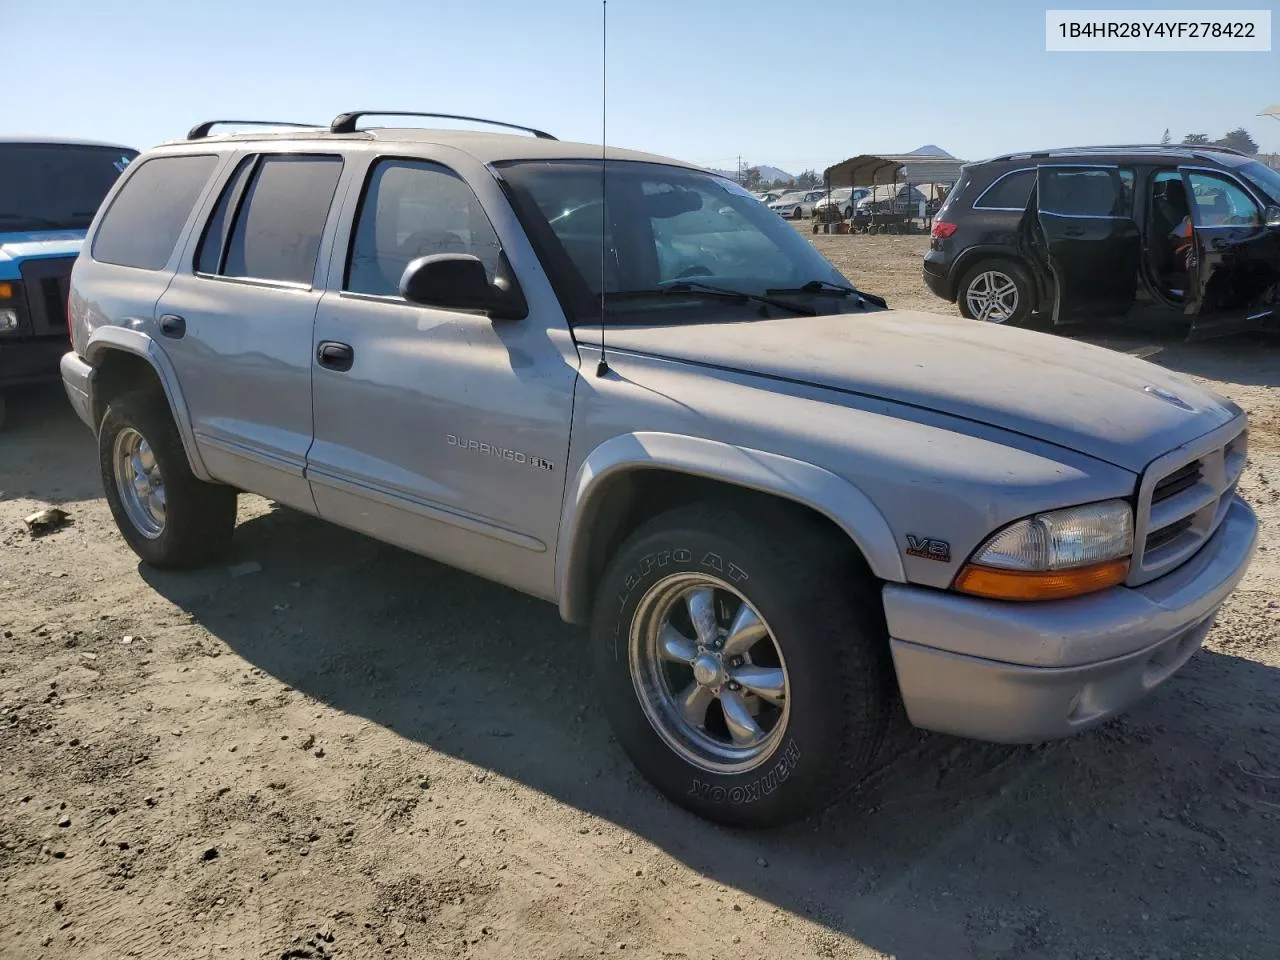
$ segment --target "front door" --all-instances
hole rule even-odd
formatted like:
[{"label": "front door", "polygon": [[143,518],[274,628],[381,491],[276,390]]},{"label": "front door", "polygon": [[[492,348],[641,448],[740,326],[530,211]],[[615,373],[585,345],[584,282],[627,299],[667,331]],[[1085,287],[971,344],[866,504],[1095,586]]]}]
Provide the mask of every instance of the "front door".
[{"label": "front door", "polygon": [[304,474],[306,452],[311,442],[311,354],[313,322],[321,291],[314,282],[322,241],[344,163],[339,156],[295,153],[249,155],[240,159],[223,188],[197,244],[192,244],[157,308],[158,324],[165,348],[178,371],[202,459],[214,478],[307,512],[316,512]]},{"label": "front door", "polygon": [[[314,442],[308,458],[308,476],[320,516],[538,595],[553,596],[554,549],[565,482],[565,467],[578,358],[565,318],[496,182],[482,166],[468,171],[476,190],[453,168],[427,160],[382,157],[370,159],[359,199],[354,190],[338,227],[351,249],[334,251],[329,284],[316,318],[313,349]],[[482,314],[415,306],[399,296],[399,279],[409,261],[435,253],[467,253],[481,258],[492,281],[499,274],[521,276],[530,312],[521,320],[496,320]]]},{"label": "front door", "polygon": [[1130,308],[1136,295],[1141,254],[1140,232],[1133,218],[1133,171],[1113,166],[1040,166],[1033,200],[1040,242],[1031,245],[1044,256],[1055,293],[1053,315],[1054,324],[1124,315]]},{"label": "front door", "polygon": [[1222,172],[1200,169],[1180,170],[1189,201],[1192,224],[1192,257],[1189,265],[1190,289],[1187,311],[1193,318],[1189,339],[1202,339],[1262,328],[1280,318],[1280,223],[1267,226],[1264,209],[1236,179]]}]

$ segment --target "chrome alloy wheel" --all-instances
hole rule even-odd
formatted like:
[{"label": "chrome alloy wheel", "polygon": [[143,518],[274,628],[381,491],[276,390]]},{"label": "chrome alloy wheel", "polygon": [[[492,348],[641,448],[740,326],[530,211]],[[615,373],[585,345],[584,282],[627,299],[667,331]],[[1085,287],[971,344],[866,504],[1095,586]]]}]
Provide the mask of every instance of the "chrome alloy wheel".
[{"label": "chrome alloy wheel", "polygon": [[647,719],[669,747],[687,761],[709,772],[731,774],[747,771],[764,762],[778,746],[788,724],[790,699],[789,680],[781,652],[767,624],[745,598],[722,579],[700,573],[680,573],[662,579],[647,592],[635,610],[629,640],[629,665],[634,687]]},{"label": "chrome alloy wheel", "polygon": [[126,427],[117,434],[113,446],[112,462],[117,490],[123,507],[133,527],[143,536],[149,539],[157,539],[164,530],[166,515],[166,494],[163,479],[152,450],[144,437],[135,429]]},{"label": "chrome alloy wheel", "polygon": [[1019,306],[1019,296],[1016,282],[1005,273],[995,270],[989,270],[981,273],[974,278],[965,292],[966,303],[971,314],[975,319],[1002,324],[1014,316]]}]

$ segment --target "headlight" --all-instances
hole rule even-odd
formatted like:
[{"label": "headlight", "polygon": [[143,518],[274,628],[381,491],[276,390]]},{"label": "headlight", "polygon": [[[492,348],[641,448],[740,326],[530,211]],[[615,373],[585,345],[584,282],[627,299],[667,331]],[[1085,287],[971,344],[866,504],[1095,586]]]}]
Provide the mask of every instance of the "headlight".
[{"label": "headlight", "polygon": [[1039,514],[1012,524],[992,535],[977,549],[955,579],[955,590],[989,598],[1012,600],[1047,600],[1076,596],[1122,583],[1127,575],[1133,547],[1133,520],[1131,506],[1120,499]]},{"label": "headlight", "polygon": [[0,333],[12,332],[18,328],[18,318],[16,310],[12,308],[0,308]]}]

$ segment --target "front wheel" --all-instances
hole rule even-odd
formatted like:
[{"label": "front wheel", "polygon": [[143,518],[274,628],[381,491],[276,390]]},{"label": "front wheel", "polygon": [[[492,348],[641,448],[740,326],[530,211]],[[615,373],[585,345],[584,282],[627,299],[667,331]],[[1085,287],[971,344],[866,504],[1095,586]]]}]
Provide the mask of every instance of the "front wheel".
[{"label": "front wheel", "polygon": [[867,774],[887,728],[892,695],[887,639],[878,599],[865,580],[821,542],[796,527],[765,528],[760,520],[709,505],[694,505],[655,518],[630,537],[612,561],[602,582],[592,624],[595,667],[604,707],[619,742],[640,771],[671,800],[710,820],[737,826],[774,826],[815,813]]},{"label": "front wheel", "polygon": [[1025,270],[1013,261],[989,260],[976,265],[967,271],[960,283],[957,304],[962,315],[966,318],[1001,324],[1016,325],[1024,323],[1030,315],[1032,294],[1031,282]]}]

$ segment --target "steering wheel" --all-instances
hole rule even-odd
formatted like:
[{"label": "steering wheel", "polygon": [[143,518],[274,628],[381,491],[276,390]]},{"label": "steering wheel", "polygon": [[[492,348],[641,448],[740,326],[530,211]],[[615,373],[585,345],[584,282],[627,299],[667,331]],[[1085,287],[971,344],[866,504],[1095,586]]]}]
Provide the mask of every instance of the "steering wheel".
[{"label": "steering wheel", "polygon": [[713,272],[705,266],[698,264],[693,264],[684,269],[676,275],[676,279],[689,278],[701,276],[714,276]]}]

